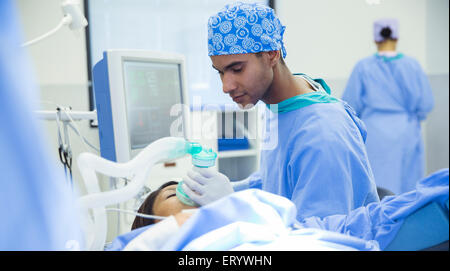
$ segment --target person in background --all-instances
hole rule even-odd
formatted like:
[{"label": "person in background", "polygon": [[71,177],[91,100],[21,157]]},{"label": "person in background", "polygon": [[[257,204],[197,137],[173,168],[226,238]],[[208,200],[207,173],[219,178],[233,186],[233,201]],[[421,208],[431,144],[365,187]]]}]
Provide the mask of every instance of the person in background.
[{"label": "person in background", "polygon": [[387,189],[397,194],[409,191],[415,188],[415,183],[424,176],[424,148],[421,133],[421,123],[432,109],[434,105],[433,97],[429,82],[418,61],[397,51],[397,44],[399,36],[399,25],[397,20],[392,18],[376,20],[373,25],[373,33],[378,52],[359,61],[354,68],[348,81],[342,97],[355,111],[358,117],[365,123],[367,130],[367,139],[366,143],[369,160],[371,164],[377,186]]}]

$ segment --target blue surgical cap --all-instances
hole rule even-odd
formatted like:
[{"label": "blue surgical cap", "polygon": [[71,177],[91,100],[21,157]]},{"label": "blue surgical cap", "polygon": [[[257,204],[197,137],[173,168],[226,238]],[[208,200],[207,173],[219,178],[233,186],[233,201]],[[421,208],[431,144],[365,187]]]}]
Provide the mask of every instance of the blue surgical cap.
[{"label": "blue surgical cap", "polygon": [[[379,19],[373,22],[374,40],[377,42],[381,42],[387,39],[398,39],[399,35],[399,27],[398,20],[394,18],[382,18],[384,19]],[[390,33],[389,37],[384,37],[381,33],[384,28],[389,28],[390,32]]]},{"label": "blue surgical cap", "polygon": [[282,41],[285,28],[275,14],[273,9],[265,5],[258,3],[250,3],[235,2],[235,3],[226,5],[223,9],[216,14],[210,17],[208,23],[208,56],[219,55],[240,54],[282,50],[282,57],[286,58],[286,51]]}]

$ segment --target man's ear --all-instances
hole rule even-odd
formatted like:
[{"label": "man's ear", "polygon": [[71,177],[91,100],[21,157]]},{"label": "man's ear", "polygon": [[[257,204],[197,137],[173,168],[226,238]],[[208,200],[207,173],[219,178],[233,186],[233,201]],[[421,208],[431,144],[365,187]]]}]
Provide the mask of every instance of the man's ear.
[{"label": "man's ear", "polygon": [[278,50],[274,51],[269,51],[267,52],[269,59],[270,65],[273,67],[279,62],[280,56],[281,58],[280,51]]}]

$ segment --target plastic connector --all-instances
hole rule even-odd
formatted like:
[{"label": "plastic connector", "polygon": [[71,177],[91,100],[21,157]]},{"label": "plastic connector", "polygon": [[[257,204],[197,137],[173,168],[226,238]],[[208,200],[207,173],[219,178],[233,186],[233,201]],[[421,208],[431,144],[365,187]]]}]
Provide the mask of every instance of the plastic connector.
[{"label": "plastic connector", "polygon": [[70,16],[71,20],[69,24],[68,25],[71,30],[74,30],[81,29],[87,26],[88,24],[87,20],[84,16],[79,6],[79,2],[74,0],[65,0],[61,5],[62,8],[64,13],[64,16]]}]

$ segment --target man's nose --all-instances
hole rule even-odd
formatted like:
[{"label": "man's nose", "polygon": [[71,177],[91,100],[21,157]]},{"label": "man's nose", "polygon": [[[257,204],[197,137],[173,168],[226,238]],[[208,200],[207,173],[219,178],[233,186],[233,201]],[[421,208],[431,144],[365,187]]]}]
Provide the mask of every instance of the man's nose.
[{"label": "man's nose", "polygon": [[226,74],[224,74],[222,78],[223,90],[223,91],[225,94],[229,94],[235,90],[236,88],[237,90],[237,85],[234,79],[230,76]]}]

